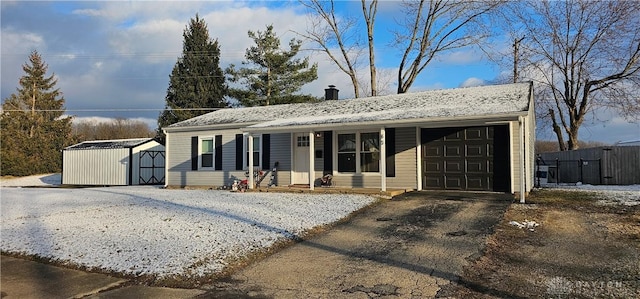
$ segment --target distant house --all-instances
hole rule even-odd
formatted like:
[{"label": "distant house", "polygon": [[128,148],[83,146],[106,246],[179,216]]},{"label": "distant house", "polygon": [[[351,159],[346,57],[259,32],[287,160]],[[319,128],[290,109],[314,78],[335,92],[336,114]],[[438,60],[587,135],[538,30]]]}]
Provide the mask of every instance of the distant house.
[{"label": "distant house", "polygon": [[332,174],[335,186],[357,188],[400,189],[475,190],[517,193],[530,191],[533,183],[535,124],[532,83],[513,84],[442,90],[344,100],[337,100],[338,90],[330,86],[323,102],[226,109],[222,109],[165,127],[167,156],[166,169],[166,186],[212,186],[229,185],[236,179],[244,179],[247,168],[269,171],[278,162],[277,185],[305,185],[313,189],[324,174]]},{"label": "distant house", "polygon": [[164,146],[151,138],[140,138],[136,139],[106,140],[87,141],[70,146],[63,150],[62,184],[71,185],[98,185],[102,186],[113,185],[127,185],[160,184],[164,183],[165,168],[164,170],[165,156]]}]

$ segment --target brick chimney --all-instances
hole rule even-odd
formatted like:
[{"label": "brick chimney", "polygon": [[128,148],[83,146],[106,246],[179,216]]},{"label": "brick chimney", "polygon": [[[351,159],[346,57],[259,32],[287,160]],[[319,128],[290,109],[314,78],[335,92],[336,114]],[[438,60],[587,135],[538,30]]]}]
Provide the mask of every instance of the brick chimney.
[{"label": "brick chimney", "polygon": [[335,85],[329,85],[327,89],[325,89],[325,100],[338,100],[338,94],[339,90],[335,88]]}]

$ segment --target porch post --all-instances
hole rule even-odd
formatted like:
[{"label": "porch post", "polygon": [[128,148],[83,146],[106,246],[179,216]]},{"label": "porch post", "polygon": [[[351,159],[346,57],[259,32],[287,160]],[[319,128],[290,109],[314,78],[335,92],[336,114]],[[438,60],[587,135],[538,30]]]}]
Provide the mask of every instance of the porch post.
[{"label": "porch post", "polygon": [[381,127],[380,132],[380,167],[379,167],[381,179],[381,191],[386,191],[386,140],[385,133],[386,131],[384,127]]},{"label": "porch post", "polygon": [[416,190],[421,192],[422,188],[422,159],[421,138],[421,129],[420,127],[416,127]]},{"label": "porch post", "polygon": [[314,171],[315,154],[314,156],[315,148],[315,133],[312,131],[308,133],[309,139],[309,171],[308,175],[309,181],[309,186],[310,190],[314,190],[315,170]]},{"label": "porch post", "polygon": [[248,134],[248,146],[247,144],[248,152],[248,175],[249,173],[248,182],[248,188],[250,189],[254,189],[254,182],[253,167],[254,163],[253,158],[253,136],[250,134]]}]

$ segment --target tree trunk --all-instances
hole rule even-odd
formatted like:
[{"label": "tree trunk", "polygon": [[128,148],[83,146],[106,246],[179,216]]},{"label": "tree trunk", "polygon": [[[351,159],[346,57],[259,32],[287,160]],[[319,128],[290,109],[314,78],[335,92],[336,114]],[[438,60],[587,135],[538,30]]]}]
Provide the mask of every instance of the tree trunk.
[{"label": "tree trunk", "polygon": [[375,63],[374,40],[374,27],[375,17],[377,10],[377,0],[373,0],[368,10],[367,11],[366,4],[366,0],[361,0],[362,8],[367,28],[368,43],[369,57],[370,79],[370,84],[371,96],[377,96],[377,80]]},{"label": "tree trunk", "polygon": [[36,84],[34,80],[33,84],[32,95],[31,118],[31,126],[29,132],[29,138],[33,138],[35,134],[35,127],[36,117],[35,113],[36,99]]},{"label": "tree trunk", "polygon": [[568,133],[568,150],[574,150],[579,149],[578,136],[578,134],[579,126],[574,126],[572,125]]},{"label": "tree trunk", "polygon": [[567,149],[566,143],[565,143],[562,130],[561,128],[556,121],[554,109],[549,109],[549,112],[552,123],[553,130],[557,137],[559,147],[560,151],[566,151]]}]

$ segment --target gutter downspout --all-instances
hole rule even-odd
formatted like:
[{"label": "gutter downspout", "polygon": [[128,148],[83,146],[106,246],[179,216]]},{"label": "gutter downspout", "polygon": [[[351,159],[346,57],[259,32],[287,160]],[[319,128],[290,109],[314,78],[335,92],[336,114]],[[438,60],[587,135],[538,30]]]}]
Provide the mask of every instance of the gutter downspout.
[{"label": "gutter downspout", "polygon": [[380,165],[381,187],[381,191],[383,192],[387,191],[386,182],[386,130],[383,126],[380,130],[380,162],[379,166]]},{"label": "gutter downspout", "polygon": [[519,158],[520,162],[520,203],[525,204],[526,176],[526,165],[525,150],[524,145],[525,147],[524,137],[525,139],[524,132],[524,121],[522,116],[518,116],[519,128],[519,142],[520,154]]}]

